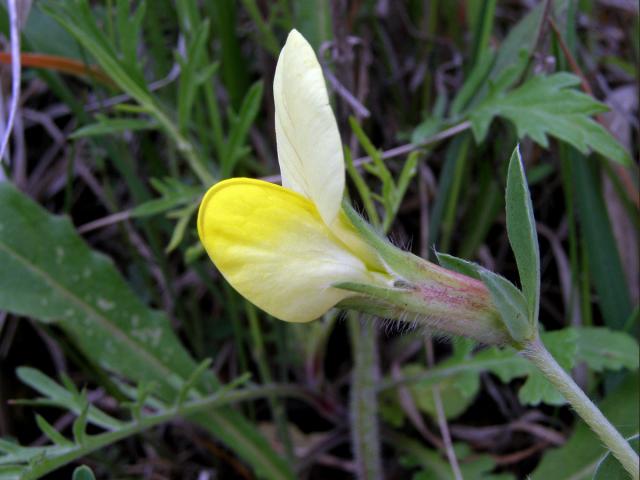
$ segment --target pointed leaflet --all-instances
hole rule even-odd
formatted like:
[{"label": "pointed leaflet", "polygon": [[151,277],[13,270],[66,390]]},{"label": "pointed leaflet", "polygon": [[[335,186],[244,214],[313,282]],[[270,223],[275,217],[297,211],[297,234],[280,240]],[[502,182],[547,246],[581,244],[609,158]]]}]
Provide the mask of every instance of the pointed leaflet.
[{"label": "pointed leaflet", "polygon": [[332,230],[350,231],[352,236],[356,235],[343,213],[338,216],[331,230],[322,220],[312,202],[301,195],[283,187],[255,179],[235,178],[218,183],[208,191],[202,202],[198,217],[198,229],[200,238],[213,262],[231,285],[254,304],[279,319],[294,322],[304,322],[314,320],[352,293],[331,287],[333,284],[345,282],[372,283],[375,274],[370,273],[365,262],[347,243],[343,243]]},{"label": "pointed leaflet", "polygon": [[529,322],[534,328],[537,324],[539,308],[540,292],[540,257],[534,215],[529,190],[518,145],[514,150],[510,159],[507,177],[506,196],[506,219],[508,235],[517,263],[523,293],[526,299],[528,312]]},{"label": "pointed leaflet", "polygon": [[[158,394],[166,401],[172,400],[196,366],[173,332],[165,315],[147,308],[133,293],[108,258],[90,250],[76,233],[68,220],[52,216],[7,183],[1,183],[0,191],[0,309],[44,321],[55,321],[91,359],[134,382],[153,381],[159,385]],[[210,410],[188,418],[208,429],[252,466],[261,478],[293,478],[291,471],[246,419],[230,408]],[[211,375],[197,387],[203,393],[209,383],[216,383]]]},{"label": "pointed leaflet", "polygon": [[292,30],[278,60],[274,80],[275,124],[278,154],[283,186],[293,190],[311,199],[318,209],[322,218],[327,225],[331,225],[340,209],[345,184],[344,161],[341,140],[334,115],[330,105],[321,67],[312,48],[298,31]]},{"label": "pointed leaflet", "polygon": [[594,151],[613,161],[626,165],[631,163],[629,153],[609,133],[605,128],[594,120],[590,116],[609,110],[606,105],[571,87],[581,84],[579,78],[566,72],[561,72],[547,76],[535,76],[514,90],[507,92],[496,90],[471,111],[469,118],[472,124],[472,131],[478,143],[485,139],[491,123],[496,116],[507,118],[515,125],[519,138],[529,137],[544,148],[548,147],[548,134],[571,145],[584,154]]}]

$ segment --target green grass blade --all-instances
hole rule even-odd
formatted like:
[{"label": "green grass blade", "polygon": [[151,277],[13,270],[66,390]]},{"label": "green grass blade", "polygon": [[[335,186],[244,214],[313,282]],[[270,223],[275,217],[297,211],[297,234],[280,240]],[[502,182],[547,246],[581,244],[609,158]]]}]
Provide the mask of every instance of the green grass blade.
[{"label": "green grass blade", "polygon": [[632,307],[627,284],[606,208],[602,196],[599,183],[592,164],[578,152],[572,149],[570,153],[571,165],[574,176],[578,215],[589,260],[589,266],[593,273],[593,282],[598,293],[599,304],[606,325],[614,329],[621,329],[632,312]]}]

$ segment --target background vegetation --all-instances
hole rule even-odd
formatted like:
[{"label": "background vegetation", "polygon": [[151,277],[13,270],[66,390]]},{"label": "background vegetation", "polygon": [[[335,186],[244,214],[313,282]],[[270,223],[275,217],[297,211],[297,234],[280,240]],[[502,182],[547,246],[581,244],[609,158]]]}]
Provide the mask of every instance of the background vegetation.
[{"label": "background vegetation", "polygon": [[[505,231],[504,185],[507,161],[516,142],[521,144],[538,223],[542,265],[541,321],[547,331],[544,342],[626,436],[638,433],[638,246],[638,5],[636,1],[590,0],[350,1],[171,0],[136,1],[41,0],[21,3],[22,89],[9,150],[0,169],[0,403],[0,478],[70,477],[79,463],[89,466],[97,478],[495,478],[590,479],[604,451],[598,439],[571,412],[550,385],[512,352],[480,347],[464,340],[432,341],[426,333],[351,314],[333,314],[307,325],[286,324],[267,317],[236,294],[219,276],[197,240],[194,218],[202,192],[216,181],[233,175],[277,179],[271,86],[278,53],[290,28],[298,28],[316,49],[325,72],[346,149],[352,199],[382,231],[423,257],[433,259],[433,248],[476,261],[514,281],[518,276]],[[10,67],[3,72],[5,111],[9,105]],[[4,12],[0,26],[9,39],[9,18]]]}]

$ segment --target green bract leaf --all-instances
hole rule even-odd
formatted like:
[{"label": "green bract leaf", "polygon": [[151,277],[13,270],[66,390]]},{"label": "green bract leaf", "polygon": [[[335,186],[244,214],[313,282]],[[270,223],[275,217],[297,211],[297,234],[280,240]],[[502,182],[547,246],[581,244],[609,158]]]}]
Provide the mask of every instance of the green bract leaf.
[{"label": "green bract leaf", "polygon": [[514,122],[519,138],[530,137],[541,146],[548,148],[548,134],[568,143],[585,154],[593,150],[614,161],[627,165],[631,162],[628,152],[608,133],[604,127],[592,119],[591,115],[607,111],[607,107],[593,98],[572,88],[580,83],[579,77],[563,72],[547,76],[535,76],[521,86],[507,93],[495,89],[470,115],[474,136],[478,142],[483,141],[487,134],[491,122],[497,115]]},{"label": "green bract leaf", "polygon": [[[156,382],[158,396],[168,402],[175,400],[180,389],[196,368],[196,364],[174,334],[165,315],[147,308],[134,294],[107,257],[90,250],[67,219],[52,216],[9,184],[1,183],[0,189],[0,309],[45,321],[56,322],[89,358],[135,382]],[[254,467],[259,476],[272,479],[293,477],[289,466],[275,454],[266,441],[239,413],[227,408],[207,410],[189,418],[207,428]],[[207,376],[197,384],[198,392],[206,392],[218,382],[208,371]],[[36,381],[35,385],[46,385],[43,381]]]},{"label": "green bract leaf", "polygon": [[535,329],[537,325],[540,296],[540,255],[532,204],[523,164],[518,145],[513,152],[509,164],[506,189],[506,221],[509,240],[516,259],[523,293],[526,300],[529,323]]},{"label": "green bract leaf", "polygon": [[479,271],[480,277],[483,282],[490,292],[493,302],[497,307],[502,319],[514,340],[520,342],[529,338],[536,332],[527,321],[527,308],[526,301],[523,295],[513,284],[503,277],[488,270],[484,269]]},{"label": "green bract leaf", "polygon": [[482,267],[474,263],[454,256],[439,252],[435,252],[439,264],[443,267],[474,278],[480,281],[480,276],[478,272]]},{"label": "green bract leaf", "polygon": [[503,277],[492,272],[474,263],[449,255],[436,252],[439,263],[444,267],[482,281],[489,290],[493,301],[500,314],[502,320],[514,340],[520,342],[530,337],[535,333],[535,329],[527,320],[527,304],[523,295],[513,284]]}]

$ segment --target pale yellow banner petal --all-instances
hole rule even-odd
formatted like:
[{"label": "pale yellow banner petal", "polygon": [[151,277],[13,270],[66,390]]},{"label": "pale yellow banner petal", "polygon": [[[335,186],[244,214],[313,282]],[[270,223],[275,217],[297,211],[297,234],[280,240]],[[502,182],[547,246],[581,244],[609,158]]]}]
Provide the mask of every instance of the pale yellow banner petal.
[{"label": "pale yellow banner petal", "polygon": [[258,180],[243,178],[235,178],[218,183],[207,192],[201,204],[198,217],[198,232],[208,254],[227,281],[241,294],[253,303],[270,314],[285,321],[304,322],[318,318],[350,293],[331,287],[336,282],[372,283],[374,274],[370,273],[363,262],[347,249],[343,243],[333,234],[322,220],[312,202],[291,190]]},{"label": "pale yellow banner petal", "polygon": [[316,205],[325,223],[331,224],[340,210],[345,184],[344,161],[342,145],[335,117],[331,108],[321,67],[311,46],[298,31],[292,30],[279,56],[274,79],[275,124],[278,155],[283,185],[311,199]]}]

